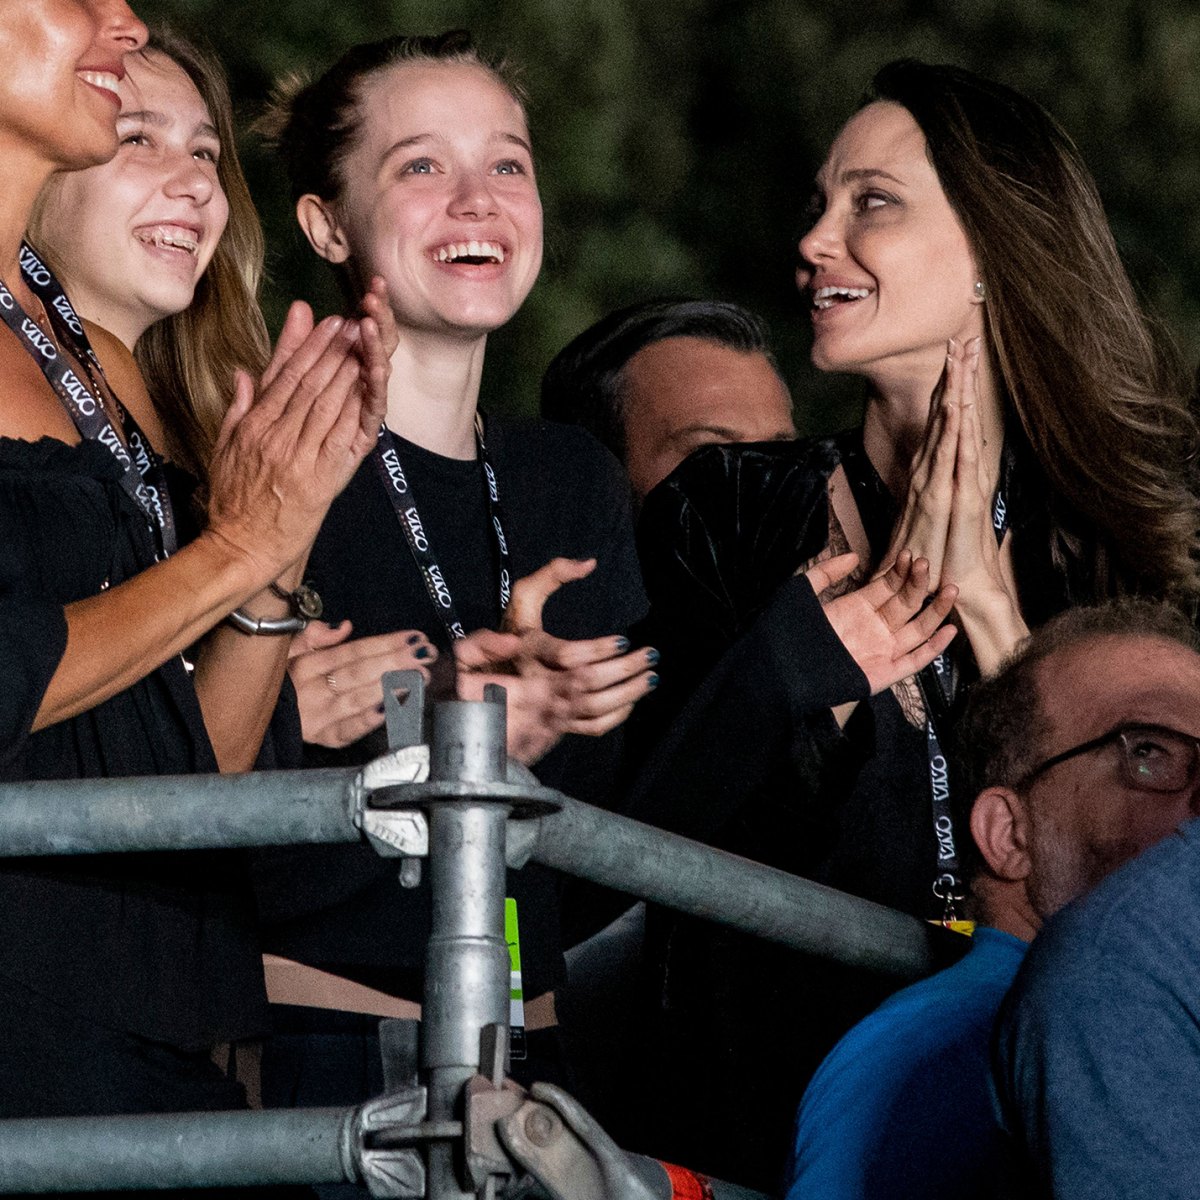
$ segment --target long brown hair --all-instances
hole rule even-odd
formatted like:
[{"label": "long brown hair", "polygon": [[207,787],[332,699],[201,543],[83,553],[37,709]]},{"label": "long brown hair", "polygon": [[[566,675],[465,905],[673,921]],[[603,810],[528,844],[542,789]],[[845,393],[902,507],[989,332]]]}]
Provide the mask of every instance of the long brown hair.
[{"label": "long brown hair", "polygon": [[[216,175],[229,203],[229,221],[188,308],[151,325],[137,341],[133,353],[167,434],[167,455],[206,483],[208,465],[224,415],[233,397],[234,373],[238,367],[259,378],[269,360],[270,342],[258,299],[264,264],[264,238],[237,154],[231,102],[223,71],[213,56],[171,29],[152,27],[149,42],[139,53],[150,62],[156,53],[174,62],[192,80],[216,128],[221,146]],[[69,265],[56,263],[44,221],[48,208],[45,190],[32,215],[28,234],[57,271],[69,278]]]},{"label": "long brown hair", "polygon": [[1052,523],[1051,554],[1056,564],[1090,579],[1095,598],[1130,592],[1167,596],[1194,606],[1200,595],[1200,506],[1190,484],[1199,437],[1176,358],[1142,310],[1123,267],[1093,179],[1069,136],[1045,110],[1015,91],[958,68],[903,60],[888,64],[877,73],[866,101],[887,100],[905,107],[925,134],[930,160],[972,247],[985,289],[987,330],[1006,393],[1010,432],[1024,460],[1042,474]]},{"label": "long brown hair", "polygon": [[236,151],[232,106],[224,73],[214,57],[172,30],[154,27],[144,54],[160,53],[175,62],[195,84],[217,130],[221,146],[216,172],[231,211],[227,227],[187,309],[153,324],[138,341],[134,354],[171,440],[171,455],[204,481],[218,431],[233,394],[234,370],[241,368],[257,379],[264,371],[270,356],[270,341],[258,300],[264,264],[264,241],[261,226]]}]

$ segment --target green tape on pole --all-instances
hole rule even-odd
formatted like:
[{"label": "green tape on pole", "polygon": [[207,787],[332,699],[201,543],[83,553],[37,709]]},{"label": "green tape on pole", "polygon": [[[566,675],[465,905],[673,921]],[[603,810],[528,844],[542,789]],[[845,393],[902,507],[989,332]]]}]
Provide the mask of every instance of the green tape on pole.
[{"label": "green tape on pole", "polygon": [[517,901],[509,896],[505,901],[505,935],[510,961],[510,1059],[523,1060],[526,1056],[525,1025]]}]

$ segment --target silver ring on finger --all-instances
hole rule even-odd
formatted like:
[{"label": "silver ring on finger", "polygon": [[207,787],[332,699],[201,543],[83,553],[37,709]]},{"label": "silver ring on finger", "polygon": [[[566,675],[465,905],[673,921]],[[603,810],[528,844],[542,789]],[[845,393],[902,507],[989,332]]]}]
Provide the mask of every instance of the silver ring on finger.
[{"label": "silver ring on finger", "polygon": [[341,694],[340,693],[334,674],[324,674],[325,681],[330,691],[335,695]]}]

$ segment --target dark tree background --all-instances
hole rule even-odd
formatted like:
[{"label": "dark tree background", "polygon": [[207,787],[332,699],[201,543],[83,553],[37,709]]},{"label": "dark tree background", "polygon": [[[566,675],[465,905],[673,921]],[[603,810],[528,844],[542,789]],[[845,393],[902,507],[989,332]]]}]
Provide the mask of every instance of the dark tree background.
[{"label": "dark tree background", "polygon": [[[541,370],[560,345],[613,307],[656,295],[689,293],[737,300],[768,318],[804,431],[827,430],[853,421],[859,390],[853,382],[822,377],[808,366],[804,327],[792,281],[797,230],[822,153],[880,63],[904,54],[957,63],[1008,83],[1041,101],[1065,124],[1095,172],[1121,248],[1138,288],[1193,365],[1200,350],[1200,9],[1192,0],[1109,0],[1105,5],[1062,0],[400,0],[134,0],[140,14],[206,37],[227,65],[243,122],[256,115],[273,79],[289,71],[323,68],[352,43],[398,32],[426,33],[466,26],[487,51],[505,54],[523,67],[547,223],[547,255],[542,277],[518,318],[492,338],[485,384],[486,404],[511,411],[533,409]],[[254,138],[246,136],[241,147],[269,240],[268,320],[276,327],[288,300],[299,294],[327,311],[339,305],[330,277],[297,235],[280,170]]]}]

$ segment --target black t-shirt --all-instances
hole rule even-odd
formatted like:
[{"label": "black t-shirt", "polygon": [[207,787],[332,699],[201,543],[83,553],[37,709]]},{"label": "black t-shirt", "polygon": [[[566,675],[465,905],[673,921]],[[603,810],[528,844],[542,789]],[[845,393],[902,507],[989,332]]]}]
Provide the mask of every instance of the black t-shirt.
[{"label": "black t-shirt", "polygon": [[[0,976],[101,1025],[189,1049],[261,1033],[267,1015],[248,876],[241,852],[187,852],[16,859],[0,861]],[[102,704],[30,735],[30,726],[66,645],[63,606],[128,579],[154,562],[143,516],[121,488],[116,460],[95,441],[72,446],[46,437],[35,444],[0,438],[0,613],[5,631],[0,644],[0,777],[6,780],[73,779],[216,771],[217,767],[194,689],[178,656]],[[187,541],[187,498],[195,481],[170,468],[167,475],[180,524],[180,541]]]},{"label": "black t-shirt", "polygon": [[[496,473],[514,579],[528,574],[556,556],[598,559],[592,575],[562,588],[545,605],[545,628],[557,636],[575,639],[623,633],[644,614],[645,600],[632,537],[628,483],[614,458],[581,429],[539,421],[514,421],[490,416],[486,423],[487,451]],[[395,860],[382,859],[366,846],[321,846],[262,851],[256,857],[256,879],[268,950],[403,996],[419,999],[430,917],[427,881],[412,891],[399,887]],[[450,695],[453,687],[448,634],[427,592],[374,461],[367,460],[332,507],[311,555],[308,575],[322,596],[328,621],[353,620],[355,637],[411,628],[422,630],[442,653],[433,679],[433,694]],[[497,627],[500,619],[497,569],[480,461],[447,459],[396,437],[397,449],[425,530],[466,630]],[[525,994],[535,996],[562,981],[556,875],[533,864],[509,876],[509,892],[518,902]],[[589,802],[609,803],[622,741],[618,732],[599,739],[568,736],[533,768],[543,782]],[[339,752],[306,746],[306,759],[312,766],[357,765],[387,751],[382,729]]]}]

